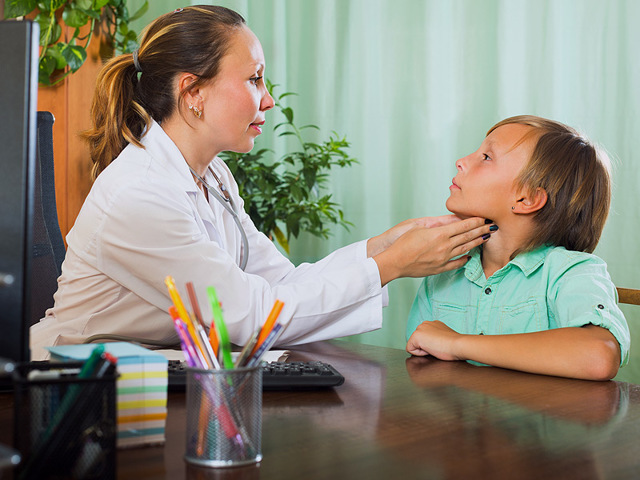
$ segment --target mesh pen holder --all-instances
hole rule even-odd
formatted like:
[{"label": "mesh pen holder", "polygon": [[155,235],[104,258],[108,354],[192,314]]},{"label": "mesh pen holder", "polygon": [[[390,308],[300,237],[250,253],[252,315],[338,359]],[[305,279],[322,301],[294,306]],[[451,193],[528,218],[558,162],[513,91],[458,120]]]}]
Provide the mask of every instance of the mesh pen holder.
[{"label": "mesh pen holder", "polygon": [[262,371],[258,366],[250,368],[207,370],[188,368],[186,393],[187,405],[187,431],[185,460],[194,465],[206,467],[230,467],[254,464],[261,461],[262,394]]},{"label": "mesh pen holder", "polygon": [[67,479],[115,479],[116,461],[116,369],[111,369],[100,378],[78,378],[82,363],[59,363],[27,364],[19,366],[14,376],[15,413],[14,420],[14,446],[21,454],[23,459],[16,473],[16,479],[62,478]]}]

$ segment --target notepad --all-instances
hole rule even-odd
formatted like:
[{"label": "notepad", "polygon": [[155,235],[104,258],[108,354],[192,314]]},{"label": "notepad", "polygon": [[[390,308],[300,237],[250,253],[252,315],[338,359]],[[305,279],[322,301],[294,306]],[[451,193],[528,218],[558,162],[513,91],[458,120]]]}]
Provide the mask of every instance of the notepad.
[{"label": "notepad", "polygon": [[[124,342],[104,343],[105,350],[118,358],[117,367],[118,377],[116,382],[117,394],[117,447],[121,448],[164,443],[167,408],[167,358],[163,355],[140,346]],[[51,361],[80,361],[88,358],[96,344],[85,344],[48,347],[51,354]]]}]

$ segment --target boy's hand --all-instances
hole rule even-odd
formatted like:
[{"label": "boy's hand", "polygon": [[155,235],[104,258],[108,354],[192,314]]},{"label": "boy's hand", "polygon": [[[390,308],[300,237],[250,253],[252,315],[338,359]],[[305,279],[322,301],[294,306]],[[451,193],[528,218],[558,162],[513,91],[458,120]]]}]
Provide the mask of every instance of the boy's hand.
[{"label": "boy's hand", "polygon": [[455,342],[463,336],[439,321],[426,321],[419,325],[410,337],[405,350],[412,355],[420,356],[431,355],[441,360],[464,360],[455,353]]}]

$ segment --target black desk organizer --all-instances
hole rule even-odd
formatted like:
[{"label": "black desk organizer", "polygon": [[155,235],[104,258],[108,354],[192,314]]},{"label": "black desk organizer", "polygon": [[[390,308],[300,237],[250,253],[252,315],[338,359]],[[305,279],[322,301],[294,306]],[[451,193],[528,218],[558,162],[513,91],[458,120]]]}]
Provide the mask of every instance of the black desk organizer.
[{"label": "black desk organizer", "polygon": [[16,471],[15,479],[116,479],[116,440],[117,434],[116,411],[116,369],[112,367],[100,378],[78,378],[82,363],[39,363],[19,365],[14,375],[15,414],[14,419],[14,448],[20,452],[22,459]]}]

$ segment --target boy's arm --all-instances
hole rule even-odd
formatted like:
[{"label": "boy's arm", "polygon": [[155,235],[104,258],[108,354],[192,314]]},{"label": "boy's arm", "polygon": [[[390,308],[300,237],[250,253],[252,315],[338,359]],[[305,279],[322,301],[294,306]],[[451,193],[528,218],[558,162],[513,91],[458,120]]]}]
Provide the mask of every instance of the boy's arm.
[{"label": "boy's arm", "polygon": [[533,373],[593,380],[608,380],[616,376],[620,363],[620,346],[614,336],[604,328],[593,325],[561,328],[538,332],[506,335],[467,335],[459,334],[438,320],[421,323],[408,340],[407,351],[412,354],[420,356],[429,354],[443,360],[471,360],[490,365]]}]

